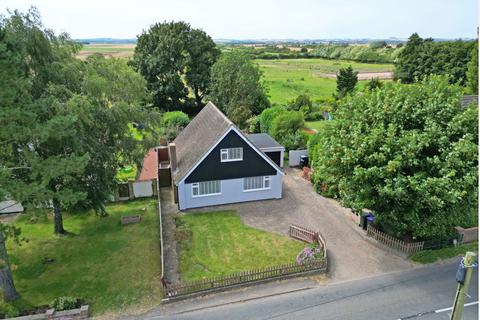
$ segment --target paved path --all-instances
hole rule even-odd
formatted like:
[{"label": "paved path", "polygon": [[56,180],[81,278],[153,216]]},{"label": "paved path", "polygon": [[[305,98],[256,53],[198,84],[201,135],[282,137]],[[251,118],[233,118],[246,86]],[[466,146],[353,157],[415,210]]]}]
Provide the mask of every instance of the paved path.
[{"label": "paved path", "polygon": [[366,239],[362,231],[353,221],[351,211],[339,205],[337,201],[323,197],[314,192],[311,183],[300,177],[300,170],[287,168],[284,180],[284,191],[283,198],[279,200],[257,201],[205,208],[201,210],[236,209],[245,223],[253,227],[286,235],[290,224],[296,224],[320,231],[326,240],[329,257],[330,275],[332,282],[337,282],[363,278],[370,276],[413,267],[412,263],[386,250],[381,245],[377,245]]},{"label": "paved path", "polygon": [[[216,297],[209,300],[216,300],[216,305],[210,305],[203,299],[188,301],[182,304],[165,305],[140,317],[144,319],[231,319],[276,319],[280,320],[295,319],[311,319],[336,320],[347,319],[362,320],[379,319],[392,320],[396,319],[407,320],[432,320],[448,319],[456,290],[455,275],[459,259],[455,259],[447,263],[416,268],[412,270],[395,272],[366,279],[330,285],[325,287],[317,287],[292,291],[288,293],[259,296],[255,298],[247,299],[231,300],[226,297]],[[478,273],[475,269],[470,288],[463,319],[468,320],[478,319]]]},{"label": "paved path", "polygon": [[160,188],[161,207],[162,217],[162,228],[164,241],[163,246],[164,251],[163,255],[164,259],[164,280],[169,285],[175,284],[179,282],[179,269],[178,252],[178,243],[175,236],[175,216],[178,211],[178,207],[173,201],[172,188]]}]

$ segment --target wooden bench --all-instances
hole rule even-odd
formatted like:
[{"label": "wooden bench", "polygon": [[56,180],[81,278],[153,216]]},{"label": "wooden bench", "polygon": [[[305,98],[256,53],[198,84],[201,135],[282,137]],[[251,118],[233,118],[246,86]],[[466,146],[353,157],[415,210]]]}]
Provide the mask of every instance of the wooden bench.
[{"label": "wooden bench", "polygon": [[122,216],[121,219],[121,224],[124,225],[132,224],[137,223],[141,221],[141,215],[131,215],[129,216]]}]

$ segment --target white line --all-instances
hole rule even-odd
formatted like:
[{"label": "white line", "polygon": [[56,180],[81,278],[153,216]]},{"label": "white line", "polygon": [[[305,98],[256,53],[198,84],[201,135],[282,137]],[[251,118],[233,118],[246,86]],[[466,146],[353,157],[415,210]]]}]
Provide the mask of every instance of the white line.
[{"label": "white line", "polygon": [[[453,309],[453,307],[448,307],[450,308],[447,308],[435,310],[435,313],[439,313],[449,311]],[[474,301],[476,302],[471,302],[464,305],[464,307],[467,307],[478,304],[480,302],[478,301]]]}]

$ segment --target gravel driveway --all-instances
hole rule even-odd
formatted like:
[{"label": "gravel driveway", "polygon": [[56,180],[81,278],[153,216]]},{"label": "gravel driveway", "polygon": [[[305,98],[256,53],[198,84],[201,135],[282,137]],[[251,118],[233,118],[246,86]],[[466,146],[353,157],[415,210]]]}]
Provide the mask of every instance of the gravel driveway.
[{"label": "gravel driveway", "polygon": [[382,247],[366,239],[362,230],[353,222],[350,210],[342,207],[334,200],[323,197],[314,192],[311,183],[300,177],[300,170],[287,168],[284,179],[283,198],[279,200],[273,200],[249,202],[205,208],[190,211],[200,211],[230,209],[237,210],[245,224],[272,232],[283,234],[288,234],[289,224],[297,224],[320,232],[326,240],[329,257],[330,278],[333,282],[337,282],[358,279],[402,269],[413,267],[413,263],[389,252]]}]

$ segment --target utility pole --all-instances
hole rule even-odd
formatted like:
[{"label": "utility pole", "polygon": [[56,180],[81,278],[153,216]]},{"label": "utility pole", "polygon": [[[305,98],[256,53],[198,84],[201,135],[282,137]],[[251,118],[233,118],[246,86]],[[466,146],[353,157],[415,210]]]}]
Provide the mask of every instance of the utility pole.
[{"label": "utility pole", "polygon": [[461,320],[463,315],[465,300],[468,290],[472,274],[473,267],[475,267],[476,258],[476,254],[473,252],[467,252],[460,264],[456,277],[458,284],[456,295],[450,320]]}]

